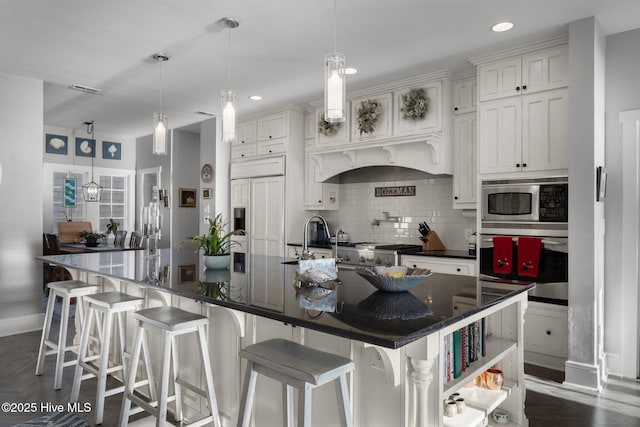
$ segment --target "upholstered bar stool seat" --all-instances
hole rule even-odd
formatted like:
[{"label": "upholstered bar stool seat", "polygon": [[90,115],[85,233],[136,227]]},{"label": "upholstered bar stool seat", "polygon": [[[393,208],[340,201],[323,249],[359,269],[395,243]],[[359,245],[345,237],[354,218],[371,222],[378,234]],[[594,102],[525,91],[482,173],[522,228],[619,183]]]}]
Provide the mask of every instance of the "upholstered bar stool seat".
[{"label": "upholstered bar stool seat", "polygon": [[[78,345],[66,346],[70,304],[71,298],[76,298],[76,314],[78,318],[79,325],[82,326],[84,320],[83,297],[95,292],[98,288],[98,285],[94,285],[78,280],[67,280],[63,281],[52,282],[47,285],[50,291],[49,296],[37,362],[36,371],[36,375],[41,375],[44,369],[45,357],[53,354],[57,354],[54,382],[54,389],[61,389],[63,368],[76,364],[76,359],[64,362],[66,351],[76,350]],[[59,336],[57,342],[54,342],[49,339],[55,304],[57,297],[62,299],[62,307]]]},{"label": "upholstered bar stool seat", "polygon": [[[96,418],[95,424],[102,424],[105,398],[124,391],[124,385],[106,390],[107,376],[121,371],[123,382],[128,371],[125,358],[126,340],[124,317],[126,313],[135,311],[144,302],[143,298],[115,291],[84,296],[84,300],[88,307],[86,319],[83,326],[70,402],[78,402],[82,379],[97,378],[97,393],[94,411]],[[100,353],[92,355],[88,355],[90,333],[94,320],[98,323],[97,314],[102,314],[101,333],[99,339]],[[120,353],[120,364],[109,366],[110,347],[113,325],[117,319]],[[145,342],[143,351],[148,380],[137,385],[148,384],[153,390],[153,379],[151,375],[149,353]],[[85,370],[90,373],[83,375]]]},{"label": "upholstered bar stool seat", "polygon": [[[143,410],[150,413],[156,417],[156,426],[163,426],[165,422],[168,402],[175,401],[175,421],[182,421],[181,387],[183,386],[196,393],[206,398],[211,412],[209,416],[190,424],[190,426],[199,426],[212,423],[217,427],[221,427],[216,398],[205,330],[208,321],[208,317],[185,311],[174,307],[165,306],[141,310],[134,313],[137,325],[131,360],[131,368],[126,382],[120,420],[120,426],[127,426],[129,416]],[[160,387],[157,399],[145,400],[138,394],[134,394],[135,388],[136,367],[140,356],[140,350],[148,331],[159,333],[164,336],[164,346]],[[205,390],[200,389],[178,378],[179,363],[175,337],[196,332],[199,351],[205,376]],[[173,374],[174,392],[173,396],[168,396],[169,377],[171,365],[173,363]],[[132,409],[132,403],[139,406]]]},{"label": "upholstered bar stool seat", "polygon": [[238,426],[247,427],[249,424],[255,389],[256,377],[258,373],[283,383],[283,402],[288,426],[293,426],[293,388],[298,389],[298,427],[311,427],[312,389],[335,380],[340,411],[341,426],[352,426],[351,408],[346,375],[354,369],[354,364],[350,359],[314,349],[289,341],[281,339],[273,339],[247,346],[240,351],[240,355],[248,361],[243,388],[241,404],[239,410]]}]

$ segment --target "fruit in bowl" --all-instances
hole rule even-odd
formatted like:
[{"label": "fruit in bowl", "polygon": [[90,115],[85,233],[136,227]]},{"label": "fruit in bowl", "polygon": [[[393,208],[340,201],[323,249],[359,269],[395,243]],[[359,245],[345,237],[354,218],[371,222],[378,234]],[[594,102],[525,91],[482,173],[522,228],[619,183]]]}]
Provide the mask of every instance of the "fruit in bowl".
[{"label": "fruit in bowl", "polygon": [[375,267],[357,267],[355,272],[365,279],[379,290],[387,292],[403,292],[409,290],[419,283],[426,279],[432,274],[430,270],[400,266],[386,267],[377,266]]}]

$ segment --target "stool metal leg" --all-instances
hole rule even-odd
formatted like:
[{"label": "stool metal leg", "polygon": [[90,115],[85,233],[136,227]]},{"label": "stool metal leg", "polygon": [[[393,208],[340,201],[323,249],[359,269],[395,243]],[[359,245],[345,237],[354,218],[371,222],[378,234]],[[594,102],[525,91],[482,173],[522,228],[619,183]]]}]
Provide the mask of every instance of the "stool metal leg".
[{"label": "stool metal leg", "polygon": [[352,427],[352,420],[351,407],[347,382],[346,374],[344,374],[339,376],[339,381],[335,381],[336,389],[338,400],[339,405],[342,410],[340,413],[340,420],[343,427]]},{"label": "stool metal leg", "polygon": [[172,339],[168,332],[164,332],[164,345],[163,358],[160,393],[158,397],[158,407],[157,405],[158,414],[156,421],[156,427],[162,427],[165,425],[167,408],[168,388],[169,373],[171,356],[171,349]]},{"label": "stool metal leg", "polygon": [[311,427],[311,421],[312,415],[311,411],[312,407],[312,386],[308,383],[302,382],[298,387],[298,427]]},{"label": "stool metal leg", "polygon": [[103,419],[106,385],[109,356],[111,333],[111,329],[113,318],[113,312],[109,311],[103,313],[103,326],[100,349],[100,359],[99,372],[97,384],[96,413],[96,424],[101,424]]},{"label": "stool metal leg", "polygon": [[283,393],[282,399],[283,407],[283,413],[285,417],[287,427],[294,427],[294,411],[293,407],[294,393],[294,388],[284,382],[282,385]]},{"label": "stool metal leg", "polygon": [[123,394],[123,402],[121,406],[120,423],[120,427],[126,427],[128,423],[129,414],[131,410],[131,402],[129,395],[133,393],[138,362],[140,357],[140,351],[142,346],[144,330],[139,324],[136,329],[131,359],[131,368],[128,373]]},{"label": "stool metal leg", "polygon": [[44,368],[44,363],[47,350],[46,342],[49,338],[55,303],[56,298],[56,294],[54,290],[50,289],[46,312],[44,326],[40,346],[37,362],[36,371],[36,375],[42,375]]},{"label": "stool metal leg", "polygon": [[176,337],[171,335],[171,348],[173,371],[174,392],[175,396],[175,421],[182,421],[182,405],[181,396],[182,398],[181,388],[180,384],[177,382],[178,378],[179,362],[178,353],[178,349],[176,343]]},{"label": "stool metal leg", "polygon": [[221,427],[221,422],[219,417],[219,413],[217,403],[210,360],[204,326],[198,326],[198,341],[205,375],[206,385],[206,391],[209,405],[214,424],[215,427]]},{"label": "stool metal leg", "polygon": [[257,373],[254,369],[254,362],[248,361],[247,362],[246,370],[242,393],[242,398],[239,409],[237,427],[249,427],[254,395],[257,376]]},{"label": "stool metal leg", "polygon": [[82,329],[80,345],[78,355],[78,359],[75,370],[73,384],[70,398],[70,402],[77,402],[79,398],[79,392],[84,368],[81,363],[85,361],[86,353],[88,349],[88,343],[91,326],[94,319],[94,310],[88,309],[87,317]]},{"label": "stool metal leg", "polygon": [[54,389],[57,390],[61,389],[62,378],[64,363],[64,358],[66,346],[67,333],[69,313],[70,297],[63,297],[63,307],[61,315],[61,320],[57,350],[56,366],[54,380]]}]

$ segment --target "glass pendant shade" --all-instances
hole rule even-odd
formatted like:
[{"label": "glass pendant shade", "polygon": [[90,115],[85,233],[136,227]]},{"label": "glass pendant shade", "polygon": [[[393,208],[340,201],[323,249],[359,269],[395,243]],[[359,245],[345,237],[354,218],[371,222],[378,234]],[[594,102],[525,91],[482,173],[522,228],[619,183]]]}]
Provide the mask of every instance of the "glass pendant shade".
[{"label": "glass pendant shade", "polygon": [[92,181],[87,184],[83,185],[82,189],[83,191],[83,197],[85,202],[98,202],[101,200],[102,188],[100,185],[93,181],[92,177]]},{"label": "glass pendant shade", "polygon": [[222,91],[222,141],[228,143],[235,141],[236,135],[236,95],[231,90]]},{"label": "glass pendant shade", "polygon": [[166,114],[160,112],[158,113],[154,113],[154,121],[153,144],[153,154],[158,155],[167,155],[167,144],[168,122],[168,118]]},{"label": "glass pendant shade", "polygon": [[345,56],[338,52],[325,55],[325,80],[324,103],[324,113],[325,121],[331,123],[342,122],[346,120],[345,109],[346,90],[345,67]]}]

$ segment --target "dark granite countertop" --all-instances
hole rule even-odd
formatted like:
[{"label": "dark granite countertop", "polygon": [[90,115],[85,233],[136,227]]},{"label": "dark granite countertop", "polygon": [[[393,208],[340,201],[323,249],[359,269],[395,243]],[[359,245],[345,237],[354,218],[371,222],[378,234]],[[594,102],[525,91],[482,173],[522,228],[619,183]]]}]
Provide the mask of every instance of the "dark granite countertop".
[{"label": "dark granite countertop", "polygon": [[[388,293],[378,291],[353,270],[339,270],[338,277],[342,283],[332,295],[307,309],[309,301],[297,295],[295,286],[297,267],[296,261],[288,258],[247,255],[244,265],[244,272],[226,270],[208,270],[203,267],[202,256],[193,252],[193,248],[185,247],[180,249],[160,250],[156,256],[151,256],[145,251],[116,252],[43,256],[39,260],[152,288],[195,300],[226,307],[298,326],[390,348],[398,348],[514,296],[534,288],[533,284],[502,284],[498,289],[473,277],[435,273],[408,292]],[[452,314],[452,296],[475,291],[482,295],[480,305],[457,315]],[[232,261],[232,267],[239,267]]]}]

